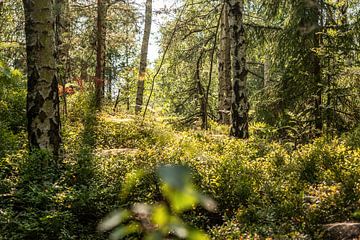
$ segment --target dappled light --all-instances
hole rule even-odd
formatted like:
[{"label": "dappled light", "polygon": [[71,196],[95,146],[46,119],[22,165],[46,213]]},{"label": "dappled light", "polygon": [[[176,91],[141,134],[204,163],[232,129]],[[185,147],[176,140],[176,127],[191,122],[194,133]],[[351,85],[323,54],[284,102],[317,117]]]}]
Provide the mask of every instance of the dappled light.
[{"label": "dappled light", "polygon": [[133,239],[156,240],[184,239],[193,240],[327,239],[336,240],[360,239],[360,6],[359,0],[248,0],[120,0],[0,0],[0,239],[73,240]]}]

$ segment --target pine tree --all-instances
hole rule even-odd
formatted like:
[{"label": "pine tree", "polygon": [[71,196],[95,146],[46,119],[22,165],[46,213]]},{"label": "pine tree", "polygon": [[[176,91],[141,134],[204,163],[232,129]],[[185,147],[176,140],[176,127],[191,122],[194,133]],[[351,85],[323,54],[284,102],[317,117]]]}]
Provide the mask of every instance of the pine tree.
[{"label": "pine tree", "polygon": [[218,96],[219,121],[220,123],[225,124],[230,124],[231,97],[232,92],[231,91],[231,83],[232,85],[231,78],[231,51],[230,32],[228,14],[228,5],[224,3],[224,7],[222,12],[220,30],[220,43],[218,57],[218,75],[219,79]]}]

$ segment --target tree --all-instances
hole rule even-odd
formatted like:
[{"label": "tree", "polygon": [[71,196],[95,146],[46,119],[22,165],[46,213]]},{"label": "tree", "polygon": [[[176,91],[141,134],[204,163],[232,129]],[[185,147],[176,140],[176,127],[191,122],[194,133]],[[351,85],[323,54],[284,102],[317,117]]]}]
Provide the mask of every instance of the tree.
[{"label": "tree", "polygon": [[222,16],[220,28],[220,43],[218,57],[218,75],[219,81],[218,94],[218,98],[219,122],[223,124],[230,124],[231,97],[232,92],[231,91],[231,53],[230,32],[228,14],[228,6],[226,3],[222,12]]},{"label": "tree", "polygon": [[[70,29],[69,14],[69,0],[56,0],[56,25],[55,23],[56,29],[55,33],[56,35],[56,59],[57,65],[59,82],[62,86],[64,90],[65,88],[66,82],[69,76],[70,71],[69,62],[69,46],[68,37]],[[63,94],[63,104],[64,114],[66,114],[67,110],[66,98],[66,94]]]},{"label": "tree", "polygon": [[232,123],[230,135],[237,138],[245,139],[249,137],[248,124],[248,115],[249,107],[246,84],[247,71],[246,66],[246,52],[245,31],[243,21],[243,0],[228,0],[227,2],[229,9],[229,25],[231,33],[231,44],[232,66],[232,71],[233,85],[232,92],[231,115],[231,123]]},{"label": "tree", "polygon": [[104,85],[105,71],[105,60],[106,52],[105,54],[106,32],[106,19],[107,5],[106,0],[97,0],[97,18],[96,47],[96,62],[95,85],[95,90],[96,106],[99,107],[101,106],[101,102],[104,95],[104,91],[105,83]]},{"label": "tree", "polygon": [[151,30],[152,20],[152,0],[146,0],[145,20],[145,24],[143,37],[141,50],[140,63],[139,70],[138,85],[136,99],[136,105],[135,109],[136,113],[140,113],[143,103],[144,85],[147,63],[148,47]]},{"label": "tree", "polygon": [[25,24],[26,42],[28,83],[27,106],[28,132],[30,150],[43,149],[50,151],[55,156],[59,155],[61,141],[60,130],[60,125],[59,102],[57,73],[55,57],[55,15],[54,13],[55,5],[54,1],[44,0],[23,0],[25,15]]}]

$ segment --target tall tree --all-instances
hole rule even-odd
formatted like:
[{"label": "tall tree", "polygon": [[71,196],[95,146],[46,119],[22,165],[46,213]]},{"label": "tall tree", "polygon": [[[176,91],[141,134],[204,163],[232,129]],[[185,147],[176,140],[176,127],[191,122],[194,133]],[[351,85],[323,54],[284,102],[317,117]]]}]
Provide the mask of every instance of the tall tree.
[{"label": "tall tree", "polygon": [[243,19],[243,0],[226,0],[229,8],[229,24],[231,35],[231,45],[232,67],[233,88],[232,89],[231,118],[232,127],[231,128],[230,135],[237,138],[245,139],[249,137],[248,124],[248,115],[249,107],[246,80],[247,76],[246,61],[246,48],[245,33]]},{"label": "tall tree", "polygon": [[104,91],[105,83],[104,85],[105,71],[105,60],[106,52],[105,54],[106,34],[106,20],[107,4],[107,0],[97,0],[97,21],[96,44],[97,42],[96,49],[96,61],[95,84],[95,89],[96,107],[100,107],[102,99],[104,95]]},{"label": "tall tree", "polygon": [[54,15],[55,4],[54,0],[23,0],[25,15],[25,26],[26,40],[28,84],[27,105],[28,131],[30,150],[39,149],[44,149],[52,152],[55,156],[59,155],[61,141],[60,128],[59,102],[57,73],[55,57],[55,13]]},{"label": "tall tree", "polygon": [[152,0],[146,0],[145,20],[145,24],[143,37],[141,50],[140,63],[139,70],[138,85],[136,99],[136,105],[135,109],[136,113],[140,113],[143,103],[144,85],[147,63],[148,47],[151,30],[152,20]]},{"label": "tall tree", "polygon": [[223,124],[230,124],[231,97],[232,92],[231,91],[231,51],[230,32],[228,14],[228,6],[226,3],[222,12],[222,16],[220,28],[220,43],[218,57],[218,79],[219,77],[218,100],[219,122]]},{"label": "tall tree", "polygon": [[69,0],[55,0],[56,6],[56,38],[56,59],[58,71],[58,76],[59,82],[62,86],[64,92],[63,96],[63,100],[64,112],[66,115],[67,109],[65,89],[66,82],[69,76],[70,71],[69,66],[69,53],[68,38],[70,30],[69,13]]}]

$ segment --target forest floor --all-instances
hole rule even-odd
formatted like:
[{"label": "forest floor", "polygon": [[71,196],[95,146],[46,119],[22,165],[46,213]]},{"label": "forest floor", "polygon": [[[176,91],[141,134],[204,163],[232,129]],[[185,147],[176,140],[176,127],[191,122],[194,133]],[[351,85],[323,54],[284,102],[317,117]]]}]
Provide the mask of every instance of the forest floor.
[{"label": "forest floor", "polygon": [[[143,123],[141,118],[120,112],[114,115],[111,111],[96,112],[79,104],[71,109],[63,125],[63,135],[65,158],[58,168],[50,168],[52,160],[42,153],[28,157],[24,145],[20,144],[1,158],[0,183],[0,239],[106,239],[109,234],[96,231],[98,223],[116,208],[128,209],[136,203],[160,203],[166,201],[162,194],[156,172],[160,165],[182,165],[191,169],[191,178],[197,190],[217,202],[217,211],[210,212],[199,206],[183,212],[180,216],[188,225],[207,233],[211,239],[321,239],[324,225],[339,222],[355,222],[360,220],[360,130],[337,138],[322,137],[295,148],[291,142],[278,141],[273,137],[271,128],[263,123],[251,124],[251,138],[247,140],[237,140],[227,136],[227,127],[211,123],[211,130],[207,131],[183,127],[158,116],[150,116]],[[133,170],[142,170],[146,176],[136,181],[125,199],[119,195],[128,187],[124,183]],[[133,235],[136,240],[140,235]]]}]

